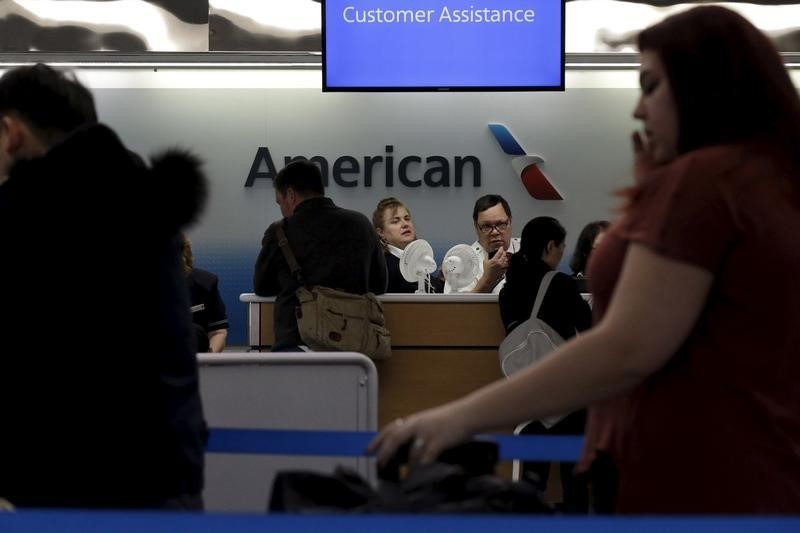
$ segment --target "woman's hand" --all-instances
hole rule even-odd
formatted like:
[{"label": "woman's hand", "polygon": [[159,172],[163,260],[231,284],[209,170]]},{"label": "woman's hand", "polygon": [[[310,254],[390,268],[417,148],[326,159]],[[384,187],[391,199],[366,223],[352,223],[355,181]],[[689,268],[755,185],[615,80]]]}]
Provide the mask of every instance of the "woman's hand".
[{"label": "woman's hand", "polygon": [[420,412],[404,419],[398,419],[386,426],[381,431],[370,443],[368,447],[368,453],[377,453],[378,465],[383,466],[393,457],[398,448],[407,442],[412,440],[412,445],[409,454],[409,463],[429,463],[434,461],[442,451],[468,439],[471,434],[466,424],[462,421],[465,417],[459,413],[458,403],[454,402],[436,408]]},{"label": "woman's hand", "polygon": [[648,176],[657,166],[654,160],[649,147],[638,131],[634,131],[631,137],[634,156],[634,162],[633,169],[634,177],[637,183]]}]

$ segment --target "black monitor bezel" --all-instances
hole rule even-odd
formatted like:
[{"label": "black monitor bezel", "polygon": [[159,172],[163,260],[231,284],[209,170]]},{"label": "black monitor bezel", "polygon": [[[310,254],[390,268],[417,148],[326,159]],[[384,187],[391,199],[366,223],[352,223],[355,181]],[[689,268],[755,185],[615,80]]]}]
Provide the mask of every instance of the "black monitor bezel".
[{"label": "black monitor bezel", "polygon": [[326,51],[327,47],[326,30],[326,6],[327,0],[321,0],[321,25],[322,91],[327,92],[560,92],[565,91],[565,69],[566,63],[565,40],[565,0],[561,0],[561,58],[560,81],[558,85],[505,86],[477,85],[464,86],[460,85],[450,86],[431,85],[426,86],[329,86],[327,77]]}]

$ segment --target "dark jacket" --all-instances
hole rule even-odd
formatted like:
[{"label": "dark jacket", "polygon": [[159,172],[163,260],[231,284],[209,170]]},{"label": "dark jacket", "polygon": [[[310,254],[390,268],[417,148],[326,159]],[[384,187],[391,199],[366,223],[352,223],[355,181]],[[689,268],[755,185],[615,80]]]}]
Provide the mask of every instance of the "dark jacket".
[{"label": "dark jacket", "polygon": [[187,285],[189,293],[193,322],[201,327],[205,333],[223,329],[228,329],[229,323],[226,312],[226,308],[221,296],[219,289],[218,277],[214,274],[203,269],[193,268],[187,275]]},{"label": "dark jacket", "polygon": [[[387,282],[387,274],[383,249],[371,223],[363,214],[337,207],[328,197],[309,198],[296,207],[293,215],[284,220],[284,227],[289,244],[302,270],[306,285],[320,285],[356,294],[372,293],[384,294]],[[275,342],[273,350],[302,344],[297,327],[295,312],[298,302],[295,292],[299,285],[290,272],[280,248],[273,223],[266,231],[262,241],[262,248],[256,262],[254,273],[254,288],[257,295],[264,296],[276,296],[274,315],[274,328]]]},{"label": "dark jacket", "polygon": [[209,333],[220,330],[227,330],[229,325],[224,302],[219,291],[218,278],[215,274],[199,268],[193,268],[186,276],[192,318],[196,335],[198,352],[206,352],[210,351]]},{"label": "dark jacket", "polygon": [[[506,274],[506,282],[499,296],[501,318],[508,333],[517,325],[530,317],[541,281],[545,274],[553,269],[540,259],[529,261],[519,252],[514,255]],[[591,310],[578,291],[575,280],[563,273],[558,273],[553,277],[541,307],[538,316],[549,325],[565,339],[571,338],[578,332],[591,328]]]},{"label": "dark jacket", "polygon": [[0,189],[0,316],[0,403],[3,412],[0,442],[0,495],[21,506],[84,507],[151,507],[180,495],[199,493],[202,487],[205,428],[200,401],[187,293],[179,260],[178,227],[195,216],[202,202],[205,184],[194,159],[173,152],[155,162],[151,171],[134,159],[111,130],[99,124],[80,128],[42,157],[17,163]]}]

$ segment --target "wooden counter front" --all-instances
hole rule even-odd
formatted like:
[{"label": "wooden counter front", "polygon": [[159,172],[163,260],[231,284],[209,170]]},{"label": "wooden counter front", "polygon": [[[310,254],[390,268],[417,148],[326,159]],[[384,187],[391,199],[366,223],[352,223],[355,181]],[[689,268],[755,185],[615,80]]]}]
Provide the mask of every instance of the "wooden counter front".
[{"label": "wooden counter front", "polygon": [[[378,415],[379,427],[396,418],[455,399],[501,377],[497,349],[504,336],[496,295],[407,295],[391,294],[378,297],[383,304],[388,327],[392,335],[392,357],[385,361],[375,361],[379,377],[379,397]],[[273,342],[273,298],[261,298],[244,293],[240,299],[249,305],[250,343],[253,349],[268,350]]]},{"label": "wooden counter front", "polygon": [[380,427],[397,418],[459,398],[472,391],[501,377],[496,350],[445,350],[400,348],[394,351],[391,359],[375,362],[379,377],[379,404],[378,415]]},{"label": "wooden counter front", "polygon": [[446,349],[461,348],[496,348],[504,337],[504,333],[497,302],[496,296],[493,301],[463,301],[459,302],[447,301],[413,302],[383,301],[385,318],[392,337],[392,349],[422,347],[434,347]]}]

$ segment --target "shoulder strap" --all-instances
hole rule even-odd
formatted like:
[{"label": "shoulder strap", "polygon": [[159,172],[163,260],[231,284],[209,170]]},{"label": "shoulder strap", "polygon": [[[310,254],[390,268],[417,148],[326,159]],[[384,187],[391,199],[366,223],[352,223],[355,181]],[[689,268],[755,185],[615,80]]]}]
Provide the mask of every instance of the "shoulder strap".
[{"label": "shoulder strap", "polygon": [[538,313],[553,277],[558,273],[554,270],[547,272],[544,277],[543,277],[539,287],[534,305],[532,310],[531,317],[537,317]]},{"label": "shoulder strap", "polygon": [[300,285],[304,285],[302,274],[302,270],[295,257],[289,245],[287,237],[284,230],[284,221],[283,219],[276,224],[276,233],[278,237],[278,244],[286,260],[290,270],[291,275],[295,277]]}]

